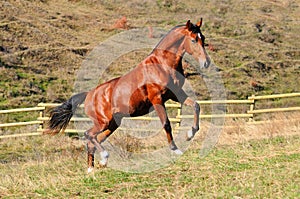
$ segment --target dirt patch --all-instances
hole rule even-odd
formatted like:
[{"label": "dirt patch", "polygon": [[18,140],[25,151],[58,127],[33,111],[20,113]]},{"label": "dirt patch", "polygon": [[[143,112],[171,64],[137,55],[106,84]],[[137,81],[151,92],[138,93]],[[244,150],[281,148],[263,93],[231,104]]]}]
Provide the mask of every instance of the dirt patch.
[{"label": "dirt patch", "polygon": [[[0,3],[0,57],[1,99],[0,108],[6,108],[29,104],[31,98],[37,99],[47,102],[63,101],[71,95],[76,72],[90,51],[101,42],[113,35],[131,28],[149,27],[150,36],[155,33],[151,32],[152,27],[159,27],[168,30],[177,25],[183,24],[189,19],[196,21],[202,16],[204,20],[202,31],[206,38],[209,53],[215,63],[218,67],[224,81],[228,99],[235,99],[245,98],[253,94],[260,95],[276,93],[299,92],[300,73],[299,48],[300,42],[298,38],[299,28],[298,21],[300,9],[296,1],[287,1],[277,2],[273,1],[253,2],[249,1],[197,2],[191,0],[183,2],[173,0],[169,1],[141,1],[136,0],[128,2],[116,1],[92,1],[88,0],[62,1],[55,0],[35,1],[17,1],[8,0]],[[197,97],[205,99],[210,97],[205,84],[199,75],[199,71],[187,68],[188,79],[196,92]],[[29,85],[33,78],[46,80],[50,76],[53,80],[46,84],[42,81],[37,81],[34,90]],[[133,55],[132,60],[120,64],[111,71],[118,71],[136,61]],[[14,77],[23,72],[22,81],[16,81]],[[13,95],[14,101],[8,99],[12,97],[8,90],[15,90]],[[260,82],[259,86],[252,86],[251,81]],[[32,100],[31,105],[37,102]]]}]

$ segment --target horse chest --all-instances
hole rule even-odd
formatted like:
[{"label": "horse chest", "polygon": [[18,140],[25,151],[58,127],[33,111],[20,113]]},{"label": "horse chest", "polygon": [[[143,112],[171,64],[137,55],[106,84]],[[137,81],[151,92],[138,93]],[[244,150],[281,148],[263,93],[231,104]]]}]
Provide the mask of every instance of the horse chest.
[{"label": "horse chest", "polygon": [[174,70],[170,75],[169,87],[170,86],[175,87],[182,88],[183,85],[185,80],[184,75],[179,72]]}]

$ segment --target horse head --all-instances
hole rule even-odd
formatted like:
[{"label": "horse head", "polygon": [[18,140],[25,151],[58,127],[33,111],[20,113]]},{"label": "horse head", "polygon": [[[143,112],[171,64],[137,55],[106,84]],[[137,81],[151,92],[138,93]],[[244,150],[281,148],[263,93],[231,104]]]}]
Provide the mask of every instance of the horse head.
[{"label": "horse head", "polygon": [[199,62],[200,66],[200,68],[208,68],[210,65],[211,61],[206,51],[204,46],[205,42],[205,37],[202,33],[200,29],[202,24],[202,17],[201,20],[195,24],[191,23],[190,20],[188,20],[182,32],[185,35],[184,46],[186,52],[191,55]]}]

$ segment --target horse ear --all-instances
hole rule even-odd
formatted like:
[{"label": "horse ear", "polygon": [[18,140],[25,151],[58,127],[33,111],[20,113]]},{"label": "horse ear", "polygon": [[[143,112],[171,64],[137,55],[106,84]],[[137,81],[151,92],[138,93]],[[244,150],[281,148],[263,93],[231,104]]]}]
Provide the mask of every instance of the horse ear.
[{"label": "horse ear", "polygon": [[193,25],[190,21],[189,19],[186,24],[186,28],[190,31],[192,30]]},{"label": "horse ear", "polygon": [[198,21],[196,25],[198,25],[196,26],[200,28],[202,25],[202,19],[201,17],[200,21]]}]

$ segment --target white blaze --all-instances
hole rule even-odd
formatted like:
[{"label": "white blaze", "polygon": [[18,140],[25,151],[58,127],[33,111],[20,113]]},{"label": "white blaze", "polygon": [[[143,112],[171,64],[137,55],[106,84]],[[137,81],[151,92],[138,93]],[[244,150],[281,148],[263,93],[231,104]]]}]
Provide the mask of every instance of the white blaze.
[{"label": "white blaze", "polygon": [[198,35],[199,39],[201,39],[201,36],[199,32]]}]

